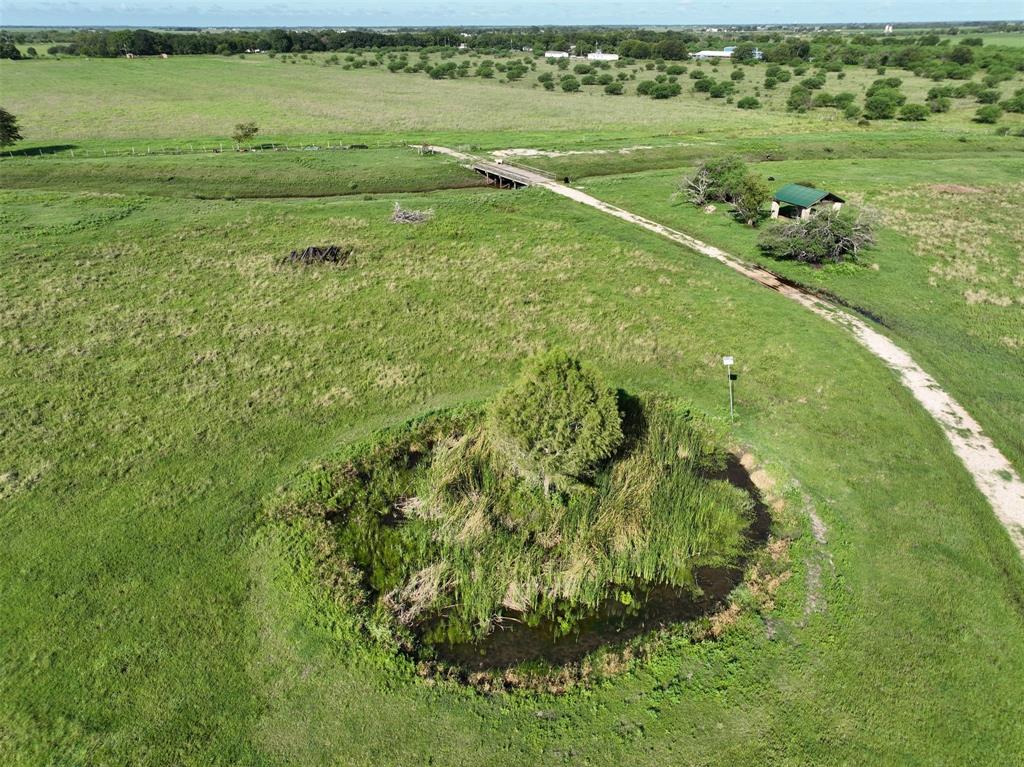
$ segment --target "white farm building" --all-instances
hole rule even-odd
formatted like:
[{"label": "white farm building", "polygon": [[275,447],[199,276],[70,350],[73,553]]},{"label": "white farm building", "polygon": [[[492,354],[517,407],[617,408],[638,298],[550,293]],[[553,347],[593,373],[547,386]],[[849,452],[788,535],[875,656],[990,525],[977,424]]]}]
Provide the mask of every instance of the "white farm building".
[{"label": "white farm building", "polygon": [[731,58],[732,54],[732,50],[723,50],[719,51],[715,50],[704,50],[692,54],[692,58],[699,60],[726,59]]},{"label": "white farm building", "polygon": [[608,53],[604,53],[599,50],[588,54],[587,53],[586,59],[592,61],[616,61],[620,58],[618,54]]},{"label": "white farm building", "polygon": [[545,58],[554,59],[565,58],[569,58],[569,53],[562,51],[545,51],[544,56]]}]

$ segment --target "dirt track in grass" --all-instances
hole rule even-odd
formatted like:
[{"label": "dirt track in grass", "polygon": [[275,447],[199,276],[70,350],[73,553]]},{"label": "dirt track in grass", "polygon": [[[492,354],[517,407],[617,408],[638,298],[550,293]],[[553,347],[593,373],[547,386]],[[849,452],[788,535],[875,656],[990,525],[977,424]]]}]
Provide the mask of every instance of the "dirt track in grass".
[{"label": "dirt track in grass", "polygon": [[[901,382],[941,427],[959,458],[988,502],[1020,552],[1024,557],[1024,482],[1009,461],[986,435],[970,414],[900,347],[859,318],[808,291],[786,282],[766,269],[745,263],[722,250],[676,230],[602,201],[582,191],[520,166],[515,166],[516,174],[528,176],[530,183],[667,238],[703,255],[714,259],[754,281],[785,296],[825,319],[847,328],[861,345],[899,375]],[[433,150],[471,164],[481,159],[436,145]]]}]

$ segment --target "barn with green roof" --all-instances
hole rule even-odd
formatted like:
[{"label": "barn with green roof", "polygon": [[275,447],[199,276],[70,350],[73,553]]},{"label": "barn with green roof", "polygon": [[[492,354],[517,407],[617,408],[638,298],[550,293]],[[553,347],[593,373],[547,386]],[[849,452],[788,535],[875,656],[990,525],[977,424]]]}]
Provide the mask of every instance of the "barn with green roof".
[{"label": "barn with green roof", "polygon": [[781,213],[794,217],[807,218],[815,211],[827,208],[838,211],[842,206],[844,200],[833,193],[812,187],[798,184],[787,184],[779,189],[774,196],[772,205],[771,218],[777,218]]}]

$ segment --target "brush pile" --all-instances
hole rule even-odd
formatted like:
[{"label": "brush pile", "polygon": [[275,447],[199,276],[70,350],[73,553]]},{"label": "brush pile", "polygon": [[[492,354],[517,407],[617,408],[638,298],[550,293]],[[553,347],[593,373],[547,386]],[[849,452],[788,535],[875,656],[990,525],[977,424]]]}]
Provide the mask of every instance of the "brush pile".
[{"label": "brush pile", "polygon": [[392,223],[414,224],[426,222],[433,217],[434,213],[433,209],[424,211],[410,210],[406,210],[402,208],[398,202],[396,202],[390,219]]},{"label": "brush pile", "polygon": [[329,246],[310,246],[301,251],[293,250],[290,255],[281,259],[280,264],[287,264],[310,265],[325,263],[345,264],[353,254],[354,248],[350,246],[327,245]]}]

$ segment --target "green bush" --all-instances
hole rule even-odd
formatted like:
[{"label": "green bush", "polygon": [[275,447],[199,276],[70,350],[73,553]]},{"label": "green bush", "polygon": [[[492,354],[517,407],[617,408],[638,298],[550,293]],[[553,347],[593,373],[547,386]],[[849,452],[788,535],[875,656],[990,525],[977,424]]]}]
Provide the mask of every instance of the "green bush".
[{"label": "green bush", "polygon": [[1003,113],[1002,108],[994,104],[979,107],[975,114],[974,121],[983,124],[994,124],[1002,117]]},{"label": "green bush", "polygon": [[494,437],[509,450],[510,457],[525,475],[533,475],[542,480],[546,493],[553,484],[587,479],[602,460],[609,458],[622,441],[621,419],[615,393],[602,382],[596,373],[565,352],[553,351],[534,359],[527,364],[518,381],[494,403],[489,414],[489,420]]},{"label": "green bush", "polygon": [[762,105],[760,101],[754,96],[747,96],[738,100],[737,107],[741,109],[759,109]]},{"label": "green bush", "polygon": [[766,256],[781,260],[795,260],[811,264],[856,262],[864,249],[870,247],[875,241],[872,227],[862,219],[845,212],[837,212],[829,210],[813,215],[809,218],[791,221],[782,221],[764,232],[759,239],[759,247]]},{"label": "green bush", "polygon": [[623,84],[620,82],[612,82],[604,85],[604,92],[608,95],[619,95],[623,94],[624,90]]},{"label": "green bush", "polygon": [[870,119],[891,119],[896,116],[898,110],[905,100],[905,96],[890,88],[877,89],[865,100],[864,109],[864,115]]},{"label": "green bush", "polygon": [[925,121],[931,112],[928,106],[921,104],[905,104],[901,109],[899,115],[899,119],[905,121]]},{"label": "green bush", "polygon": [[560,86],[563,91],[568,93],[580,91],[581,82],[575,77],[571,75],[565,75],[560,80]]}]

